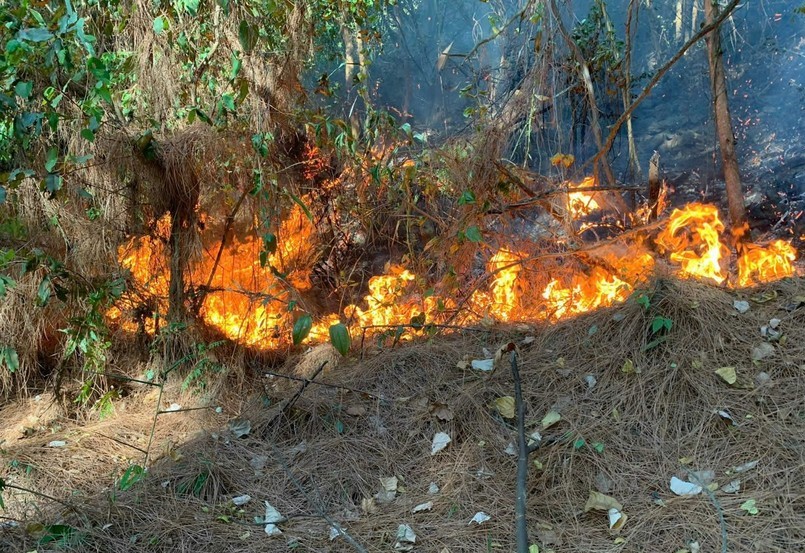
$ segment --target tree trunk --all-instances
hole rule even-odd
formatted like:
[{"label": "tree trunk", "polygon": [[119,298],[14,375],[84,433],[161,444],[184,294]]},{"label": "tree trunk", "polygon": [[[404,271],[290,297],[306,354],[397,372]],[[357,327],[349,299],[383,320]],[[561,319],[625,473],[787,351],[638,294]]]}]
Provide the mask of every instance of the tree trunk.
[{"label": "tree trunk", "polygon": [[659,153],[655,151],[650,160],[649,169],[649,177],[648,202],[650,210],[649,217],[649,221],[653,221],[657,219],[659,212],[659,202],[661,189],[660,168],[660,157]]},{"label": "tree trunk", "polygon": [[[747,218],[735,147],[735,140],[728,103],[727,86],[723,63],[719,28],[715,28],[706,38],[712,87],[715,122],[722,158],[729,212],[732,228],[732,235],[736,248],[740,249],[742,243],[749,238]],[[706,24],[710,24],[719,17],[719,8],[716,0],[705,0],[704,5],[705,18]]]}]

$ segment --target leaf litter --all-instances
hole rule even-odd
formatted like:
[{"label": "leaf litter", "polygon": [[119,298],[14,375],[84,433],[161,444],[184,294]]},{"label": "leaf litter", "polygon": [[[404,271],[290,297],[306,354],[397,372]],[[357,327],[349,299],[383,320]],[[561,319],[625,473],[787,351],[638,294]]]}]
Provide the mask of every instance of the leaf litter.
[{"label": "leaf litter", "polygon": [[[731,292],[696,283],[667,280],[651,285],[652,308],[673,321],[673,331],[661,346],[643,351],[647,324],[643,308],[628,301],[618,308],[619,322],[607,310],[528,331],[534,338],[520,359],[528,429],[538,428],[547,435],[529,461],[529,531],[539,549],[576,553],[611,548],[617,538],[600,535],[611,526],[625,544],[649,544],[656,551],[692,550],[690,535],[704,544],[719,540],[719,524],[702,488],[698,498],[676,498],[665,475],[686,454],[691,466],[708,467],[728,482],[715,492],[727,511],[757,524],[728,524],[729,541],[773,545],[792,552],[801,546],[795,529],[805,527],[805,514],[788,499],[792,490],[805,489],[805,474],[792,468],[792,451],[780,446],[805,438],[797,413],[805,412],[804,370],[788,361],[805,358],[805,326],[783,320],[787,342],[775,341],[773,362],[760,361],[772,384],[750,393],[712,373],[718,367],[736,367],[736,384],[752,359],[751,348],[759,342],[759,322],[771,322],[792,297],[805,296],[805,283],[793,280],[774,284],[781,290],[779,298],[753,305],[747,315],[724,318],[724,304],[732,304]],[[490,411],[489,403],[514,392],[506,362],[492,375],[454,370],[457,361],[480,349],[477,337],[455,335],[381,351],[368,351],[363,360],[351,359],[327,376],[331,382],[386,398],[403,397],[438,398],[454,416],[448,421],[424,409],[400,401],[372,401],[372,416],[356,416],[343,434],[334,433],[332,419],[343,405],[368,405],[370,396],[310,385],[289,415],[267,427],[266,410],[257,400],[254,407],[233,409],[222,399],[215,403],[251,422],[250,433],[239,440],[216,440],[203,433],[180,446],[185,457],[179,464],[166,457],[150,466],[146,479],[116,498],[115,509],[125,509],[126,517],[108,518],[108,502],[98,498],[98,510],[87,510],[89,538],[103,550],[147,551],[146,540],[131,545],[129,538],[147,528],[155,535],[169,536],[175,547],[189,546],[212,529],[219,543],[241,543],[244,526],[216,521],[216,504],[230,503],[233,492],[258,498],[269,497],[277,513],[300,515],[272,524],[312,551],[329,549],[329,526],[315,515],[320,507],[358,541],[374,551],[379,536],[388,535],[387,543],[424,550],[453,551],[513,550],[513,460],[503,449],[513,438],[510,421]],[[621,522],[626,513],[615,505],[578,517],[602,471],[607,480],[606,495],[629,508],[629,521]],[[160,418],[157,439],[188,429],[175,423],[195,415],[220,435],[220,423],[203,410]],[[209,514],[195,509],[186,515],[187,496],[176,492],[181,482],[195,482],[199,474],[209,475],[194,500],[210,506]],[[407,491],[383,506],[371,496],[385,489],[378,478],[403,477]],[[21,454],[39,450],[74,465],[63,449],[41,447],[47,440],[33,437],[15,444]],[[105,439],[84,437],[81,450],[130,455],[127,450]],[[273,405],[297,393],[298,382],[268,390]],[[579,372],[578,378],[565,378],[555,372],[557,357]],[[287,458],[292,476],[303,485],[304,493],[295,486],[267,441]],[[254,499],[242,506],[248,518],[268,518]],[[432,482],[440,485],[431,510],[411,511],[426,501]],[[396,540],[395,529],[407,524],[417,541]],[[264,540],[268,551],[287,550],[286,539]],[[481,529],[466,524],[480,511],[490,516]],[[621,373],[625,358],[641,369],[640,376]],[[689,487],[700,485],[683,470],[675,477]],[[721,423],[715,412],[728,413],[737,426]],[[590,445],[576,450],[572,444],[582,435]],[[598,382],[591,389],[583,377],[594,373]],[[307,443],[305,454],[291,452],[301,442]],[[152,418],[142,410],[143,429]],[[590,345],[589,328],[598,328]],[[434,442],[444,445],[432,456]],[[95,470],[84,465],[77,475]],[[433,440],[441,432],[451,440]],[[66,432],[48,439],[63,441]],[[599,453],[593,445],[607,444]]]}]

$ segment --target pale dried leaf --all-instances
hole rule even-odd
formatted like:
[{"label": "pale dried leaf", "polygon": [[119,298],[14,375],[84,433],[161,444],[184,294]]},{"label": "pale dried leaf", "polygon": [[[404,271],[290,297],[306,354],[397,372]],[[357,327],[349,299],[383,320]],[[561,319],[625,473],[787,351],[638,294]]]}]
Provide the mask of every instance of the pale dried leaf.
[{"label": "pale dried leaf", "polygon": [[504,418],[513,419],[515,416],[515,399],[511,396],[504,396],[495,399],[492,403],[492,407]]},{"label": "pale dried leaf", "polygon": [[435,433],[432,443],[431,455],[434,455],[445,448],[452,441],[448,433],[440,432],[436,434]]},{"label": "pale dried leaf", "polygon": [[472,518],[467,525],[474,523],[473,522],[479,525],[491,519],[491,516],[485,513],[486,512],[478,511]]},{"label": "pale dried leaf", "polygon": [[624,508],[621,503],[612,497],[596,491],[590,490],[589,496],[584,508],[585,512],[589,512],[591,510],[598,510],[609,511],[611,508],[620,511]]},{"label": "pale dried leaf", "polygon": [[702,491],[702,487],[696,484],[682,480],[676,477],[671,477],[670,486],[671,491],[677,495],[683,496],[694,495],[699,495]]},{"label": "pale dried leaf", "polygon": [[432,500],[427,502],[416,505],[412,510],[412,513],[416,513],[424,511],[429,511],[432,509],[433,505]]},{"label": "pale dried leaf", "polygon": [[727,383],[731,385],[735,384],[737,380],[737,373],[735,367],[722,367],[713,371]]},{"label": "pale dried leaf", "polygon": [[541,423],[544,430],[561,420],[561,416],[558,412],[554,411],[549,411],[543,418]]}]

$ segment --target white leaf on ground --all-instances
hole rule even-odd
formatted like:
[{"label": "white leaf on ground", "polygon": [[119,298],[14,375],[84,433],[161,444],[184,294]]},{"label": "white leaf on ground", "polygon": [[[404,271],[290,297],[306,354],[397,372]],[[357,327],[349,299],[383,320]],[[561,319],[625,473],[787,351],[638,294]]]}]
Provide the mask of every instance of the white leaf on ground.
[{"label": "white leaf on ground", "polygon": [[395,500],[396,496],[396,491],[387,491],[383,490],[375,494],[374,498],[378,504],[386,504],[391,502]]},{"label": "white leaf on ground", "polygon": [[733,303],[733,307],[741,314],[746,313],[750,308],[750,303],[744,300],[735,300]]},{"label": "white leaf on ground", "polygon": [[702,487],[693,483],[684,481],[676,477],[671,477],[670,486],[671,491],[677,495],[683,496],[690,495],[699,495],[702,491]]},{"label": "white leaf on ground", "polygon": [[268,501],[264,501],[265,506],[266,508],[264,517],[263,522],[267,524],[272,523],[283,522],[284,518],[275,507],[272,506]]},{"label": "white leaf on ground", "polygon": [[518,454],[517,449],[513,442],[509,442],[509,443],[504,450],[504,453],[511,456],[515,456]]},{"label": "white leaf on ground", "polygon": [[528,336],[524,337],[521,343],[524,345],[527,345],[532,343],[537,339],[533,336]]},{"label": "white leaf on ground", "polygon": [[728,494],[736,493],[740,491],[741,487],[741,481],[737,479],[731,481],[723,487],[721,491]]},{"label": "white leaf on ground", "polygon": [[390,477],[383,477],[379,478],[381,485],[385,491],[390,492],[397,492],[398,480],[396,476]]},{"label": "white leaf on ground", "polygon": [[492,353],[488,348],[484,347],[482,348],[482,352],[485,358],[489,359],[494,357]]},{"label": "white leaf on ground", "polygon": [[713,371],[727,383],[731,385],[737,381],[737,375],[735,367],[722,367]]},{"label": "white leaf on ground", "polygon": [[482,360],[472,360],[471,365],[473,369],[487,372],[491,372],[494,368],[494,359],[486,359]]},{"label": "white leaf on ground", "polygon": [[597,383],[597,380],[595,376],[591,374],[589,374],[584,377],[584,379],[588,387],[588,389],[590,389],[594,388]]},{"label": "white leaf on ground", "polygon": [[251,424],[249,420],[241,419],[236,419],[229,422],[229,428],[232,433],[238,438],[246,436],[250,433],[251,429]]},{"label": "white leaf on ground", "polygon": [[617,532],[621,530],[626,521],[628,517],[618,509],[614,508],[610,508],[608,511],[609,529]]},{"label": "white leaf on ground", "polygon": [[244,505],[250,501],[252,497],[247,494],[242,494],[244,495],[237,496],[232,499],[232,503],[236,506],[240,506]]},{"label": "white leaf on ground", "polygon": [[773,345],[767,342],[762,342],[757,346],[752,349],[752,360],[757,361],[767,358],[775,353],[775,349]]},{"label": "white leaf on ground", "polygon": [[439,493],[440,489],[438,485],[434,482],[431,482],[428,489],[428,493],[432,495]]},{"label": "white leaf on ground", "polygon": [[771,318],[768,325],[771,329],[777,329],[781,323],[781,319],[777,318]]},{"label": "white leaf on ground", "polygon": [[409,551],[413,549],[413,545],[416,541],[416,535],[411,527],[406,524],[400,524],[398,528],[396,538],[397,540],[394,546],[394,550]]},{"label": "white leaf on ground", "polygon": [[65,441],[57,440],[55,440],[48,443],[47,446],[48,447],[58,448],[67,446]]},{"label": "white leaf on ground", "polygon": [[743,464],[739,466],[733,467],[732,472],[737,473],[741,473],[746,472],[753,469],[758,465],[759,461],[755,460],[756,461],[751,461]]},{"label": "white leaf on ground", "polygon": [[181,409],[181,405],[176,403],[172,403],[170,406],[165,409],[165,412],[173,412],[178,411]]},{"label": "white leaf on ground", "polygon": [[412,510],[412,513],[415,513],[423,511],[428,511],[432,509],[433,505],[432,500],[427,502],[416,505]]},{"label": "white leaf on ground", "polygon": [[480,511],[473,516],[468,525],[474,522],[479,525],[486,521],[490,520],[492,517],[484,512]]},{"label": "white leaf on ground", "polygon": [[725,410],[720,410],[716,413],[724,419],[730,421],[733,426],[737,426],[737,424],[731,415]]},{"label": "white leaf on ground", "polygon": [[530,447],[541,442],[542,438],[541,434],[537,431],[535,429],[535,431],[528,435],[528,446]]},{"label": "white leaf on ground", "polygon": [[562,417],[558,412],[554,411],[549,411],[543,418],[541,423],[543,429],[546,429],[554,424],[559,421]]},{"label": "white leaf on ground", "polygon": [[341,533],[337,528],[330,526],[329,529],[329,540],[332,541],[339,537]]},{"label": "white leaf on ground", "polygon": [[434,437],[432,443],[431,455],[434,455],[445,448],[451,441],[450,437],[447,433],[439,432]]},{"label": "white leaf on ground", "polygon": [[614,498],[599,492],[591,490],[587,501],[585,505],[584,511],[587,512],[591,510],[599,510],[608,511],[611,509],[621,511],[623,508],[622,504]]}]

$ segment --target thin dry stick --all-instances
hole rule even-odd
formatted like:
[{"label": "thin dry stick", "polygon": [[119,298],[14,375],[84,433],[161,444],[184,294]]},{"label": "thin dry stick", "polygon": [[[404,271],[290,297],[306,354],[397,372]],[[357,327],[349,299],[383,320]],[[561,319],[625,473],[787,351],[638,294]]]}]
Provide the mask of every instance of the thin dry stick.
[{"label": "thin dry stick", "polygon": [[515,519],[516,525],[516,541],[518,553],[528,553],[529,545],[526,514],[527,502],[527,491],[526,487],[528,472],[528,464],[529,450],[525,430],[525,406],[523,398],[521,381],[517,361],[516,345],[509,344],[510,353],[511,369],[514,382],[516,414],[517,418],[518,450],[516,488]]}]

